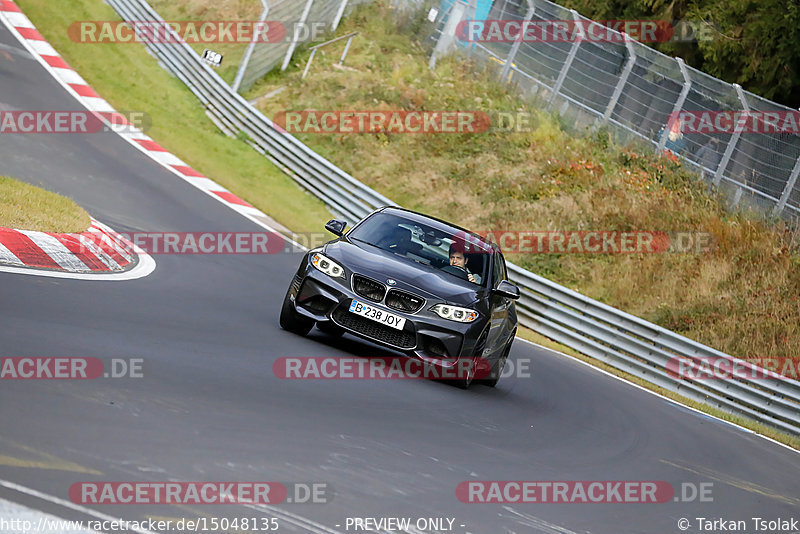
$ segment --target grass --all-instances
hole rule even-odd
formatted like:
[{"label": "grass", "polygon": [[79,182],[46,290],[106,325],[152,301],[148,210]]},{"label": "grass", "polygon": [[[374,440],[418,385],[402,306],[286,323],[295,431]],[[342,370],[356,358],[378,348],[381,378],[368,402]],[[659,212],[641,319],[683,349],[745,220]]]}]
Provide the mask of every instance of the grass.
[{"label": "grass", "polygon": [[[297,137],[345,170],[402,205],[447,219],[476,230],[566,231],[581,230],[687,232],[706,232],[712,235],[716,247],[708,253],[608,254],[510,254],[508,259],[568,287],[725,352],[745,359],[790,358],[800,363],[800,257],[795,239],[787,227],[762,221],[755,214],[728,211],[697,176],[674,161],[637,145],[617,146],[606,131],[575,133],[566,131],[558,116],[533,111],[535,128],[531,132],[515,133],[389,135],[382,133],[356,134],[302,134]],[[436,71],[428,70],[428,52],[414,38],[422,24],[414,18],[398,25],[387,2],[366,5],[344,20],[336,34],[358,31],[345,63],[352,71],[333,67],[341,51],[334,45],[317,53],[313,69],[305,80],[299,78],[309,53],[301,51],[285,74],[269,74],[250,91],[249,98],[284,87],[284,91],[271,98],[258,100],[261,111],[272,117],[285,110],[481,110],[485,112],[531,110],[531,104],[497,81],[497,72],[453,56],[439,61]]]},{"label": "grass", "polygon": [[[211,2],[204,0],[150,0],[150,4],[166,21],[234,21],[239,20],[258,21],[262,10],[261,2],[257,0],[218,0]],[[216,52],[221,53],[224,57],[222,65],[217,70],[218,74],[231,85],[248,44],[239,43],[210,43],[206,44],[191,44],[192,48],[200,55],[206,47]]]},{"label": "grass", "polygon": [[300,190],[294,182],[266,159],[240,140],[230,138],[221,133],[205,115],[203,107],[182,82],[171,76],[157,64],[140,43],[101,44],[77,43],[71,40],[66,30],[72,22],[88,20],[119,20],[114,11],[100,0],[73,0],[59,3],[56,10],[50,0],[19,0],[19,5],[48,40],[89,83],[94,89],[117,109],[143,111],[152,119],[152,127],[147,133],[157,142],[201,172],[269,214],[280,223],[298,232],[319,231],[330,216],[321,202]]},{"label": "grass", "polygon": [[6,176],[0,176],[0,227],[21,230],[29,230],[59,233],[79,233],[87,230],[90,224],[89,214],[69,198]]}]

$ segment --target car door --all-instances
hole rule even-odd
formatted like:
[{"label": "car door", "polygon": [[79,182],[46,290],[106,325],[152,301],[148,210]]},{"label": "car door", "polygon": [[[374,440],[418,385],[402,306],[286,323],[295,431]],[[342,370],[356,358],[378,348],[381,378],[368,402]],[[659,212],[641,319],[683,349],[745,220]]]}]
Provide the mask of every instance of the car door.
[{"label": "car door", "polygon": [[[484,355],[493,360],[499,357],[507,341],[510,308],[513,304],[513,300],[490,292],[489,297],[489,307],[491,315],[490,320],[489,332],[487,340],[487,351]],[[491,257],[492,262],[490,286],[492,289],[497,288],[500,282],[506,279],[507,275],[504,258],[499,252],[495,252]]]}]

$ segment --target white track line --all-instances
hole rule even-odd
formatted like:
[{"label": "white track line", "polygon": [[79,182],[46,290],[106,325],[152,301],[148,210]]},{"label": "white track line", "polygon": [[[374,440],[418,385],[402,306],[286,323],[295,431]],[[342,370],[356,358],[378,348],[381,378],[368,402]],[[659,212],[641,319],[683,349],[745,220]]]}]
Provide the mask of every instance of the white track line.
[{"label": "white track line", "polygon": [[[8,481],[0,479],[0,486],[22,493],[41,499],[54,504],[80,512],[104,521],[112,521],[117,522],[121,518],[116,518],[111,516],[54,496],[49,495],[27,487]],[[128,530],[141,534],[159,534],[151,531],[140,529],[128,528]]]}]

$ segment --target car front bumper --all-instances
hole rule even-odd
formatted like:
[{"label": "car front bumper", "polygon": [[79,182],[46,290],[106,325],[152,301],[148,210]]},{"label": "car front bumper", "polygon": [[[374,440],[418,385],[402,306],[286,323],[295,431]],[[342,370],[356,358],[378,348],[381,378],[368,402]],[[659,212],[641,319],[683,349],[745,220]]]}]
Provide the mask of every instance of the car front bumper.
[{"label": "car front bumper", "polygon": [[[416,313],[406,313],[368,299],[355,293],[350,284],[351,277],[331,278],[309,265],[303,265],[296,274],[289,289],[289,296],[298,314],[318,322],[332,322],[350,333],[395,350],[445,368],[455,367],[460,358],[471,358],[475,352],[476,345],[486,326],[486,320],[483,316],[471,323],[462,323],[444,319],[428,309],[435,303],[428,301]],[[349,307],[353,298],[406,319],[403,330],[398,330],[350,312]]]}]

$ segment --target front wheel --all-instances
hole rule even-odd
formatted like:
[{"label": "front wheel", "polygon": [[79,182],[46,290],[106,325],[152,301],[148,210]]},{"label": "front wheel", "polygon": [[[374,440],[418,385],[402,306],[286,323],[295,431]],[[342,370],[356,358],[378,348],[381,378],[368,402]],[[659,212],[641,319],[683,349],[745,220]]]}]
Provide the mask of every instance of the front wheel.
[{"label": "front wheel", "polygon": [[475,376],[477,372],[478,365],[483,354],[488,336],[488,330],[485,330],[481,335],[473,351],[471,358],[466,364],[462,366],[460,359],[458,363],[456,385],[462,389],[468,389],[475,380]]},{"label": "front wheel", "polygon": [[289,296],[289,292],[287,292],[282,305],[280,316],[280,326],[284,329],[299,335],[306,335],[314,325],[314,321],[301,316],[293,307]]},{"label": "front wheel", "polygon": [[514,338],[513,334],[506,347],[505,347],[501,356],[492,366],[489,376],[486,378],[479,380],[480,383],[489,387],[495,387],[499,380],[509,355]]}]

